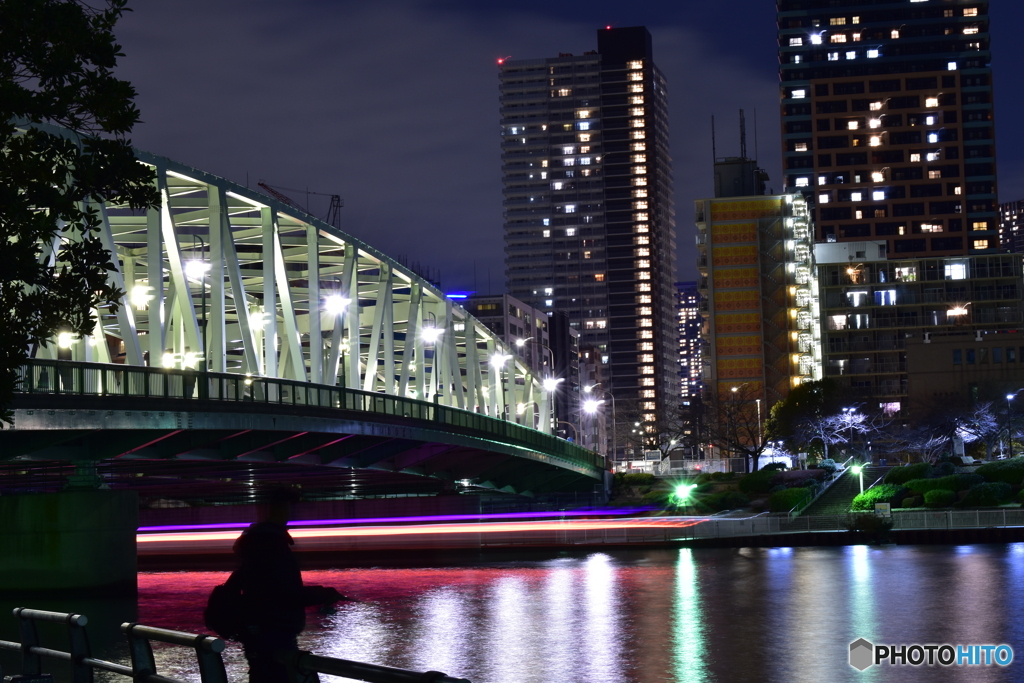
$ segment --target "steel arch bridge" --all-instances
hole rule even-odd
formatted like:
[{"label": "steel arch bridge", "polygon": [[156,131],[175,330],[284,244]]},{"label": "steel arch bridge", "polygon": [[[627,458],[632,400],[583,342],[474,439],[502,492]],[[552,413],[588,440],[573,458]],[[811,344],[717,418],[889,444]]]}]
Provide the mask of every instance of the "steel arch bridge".
[{"label": "steel arch bridge", "polygon": [[[132,399],[138,412],[152,401],[164,401],[165,412],[195,412],[188,399],[227,400],[227,387],[262,406],[257,414],[285,404],[295,413],[295,395],[318,396],[298,409],[344,409],[350,423],[357,405],[344,403],[345,396],[377,395],[452,415],[465,413],[487,427],[470,432],[477,453],[488,451],[488,441],[507,454],[533,454],[522,463],[542,461],[575,471],[589,488],[603,478],[601,457],[552,435],[551,398],[542,381],[497,336],[422,277],[369,245],[284,202],[168,159],[137,150],[138,161],[153,168],[161,205],[144,212],[113,204],[93,203],[101,218],[100,236],[111,257],[110,281],[125,293],[118,306],[94,311],[97,329],[90,339],[75,339],[63,332],[39,347],[23,373],[25,394],[15,406],[15,426],[2,441],[21,431],[19,445],[5,457],[50,457],[54,440],[33,455],[25,429],[40,432],[75,428],[75,420],[40,421],[44,399],[78,416],[84,430],[131,429],[123,420],[116,426],[81,419],[84,409],[103,399]],[[439,427],[431,412],[435,434],[422,433],[413,440],[420,443],[464,441],[466,427],[453,418]],[[70,232],[42,250],[55,263],[59,240],[73,238]],[[155,396],[150,389],[158,378],[174,391]],[[207,428],[214,429],[223,405],[211,410]],[[145,391],[134,390],[125,383],[137,374]],[[378,412],[363,411],[366,424],[378,422]],[[129,457],[141,445],[103,457]],[[511,441],[500,434],[511,427],[517,434]],[[49,132],[72,136],[70,131],[44,127]],[[196,451],[192,444],[176,455]]]}]

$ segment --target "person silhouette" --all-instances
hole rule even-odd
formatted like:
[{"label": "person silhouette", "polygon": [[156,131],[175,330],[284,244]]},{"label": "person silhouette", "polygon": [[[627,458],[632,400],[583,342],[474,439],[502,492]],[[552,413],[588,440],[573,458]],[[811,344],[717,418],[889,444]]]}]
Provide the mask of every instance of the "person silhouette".
[{"label": "person silhouette", "polygon": [[[249,683],[290,683],[288,667],[280,660],[283,653],[298,650],[297,637],[305,627],[305,607],[315,605],[325,605],[348,599],[332,587],[304,586],[298,562],[291,549],[294,542],[285,526],[290,518],[290,505],[298,499],[292,491],[281,489],[271,493],[268,502],[261,506],[261,520],[249,526],[235,542],[233,549],[240,564],[227,582],[241,589],[244,627],[239,637],[249,664]],[[318,681],[318,676],[314,673],[304,681]]]}]

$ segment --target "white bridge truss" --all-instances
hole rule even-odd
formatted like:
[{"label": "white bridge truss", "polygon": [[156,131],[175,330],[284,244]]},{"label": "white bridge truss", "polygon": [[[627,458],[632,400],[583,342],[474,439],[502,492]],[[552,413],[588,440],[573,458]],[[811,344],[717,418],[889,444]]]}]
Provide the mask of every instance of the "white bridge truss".
[{"label": "white bridge truss", "polygon": [[[60,334],[35,352],[41,358],[172,367],[200,366],[204,358],[209,371],[288,379],[421,399],[513,421],[551,434],[550,398],[541,381],[487,328],[420,276],[378,251],[330,225],[277,200],[165,158],[138,152],[139,160],[155,169],[160,207],[143,213],[122,206],[96,203],[102,220],[101,235],[115,268],[108,273],[111,281],[126,293],[117,308],[98,309],[95,337],[83,341]],[[57,242],[42,257],[55,258]]]}]

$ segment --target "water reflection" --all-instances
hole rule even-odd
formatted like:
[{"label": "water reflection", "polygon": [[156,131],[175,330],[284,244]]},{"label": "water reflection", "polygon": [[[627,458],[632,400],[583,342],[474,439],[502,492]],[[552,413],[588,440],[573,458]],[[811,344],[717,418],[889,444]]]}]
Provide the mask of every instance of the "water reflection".
[{"label": "water reflection", "polygon": [[[362,569],[306,572],[307,582],[335,586],[363,601],[343,604],[334,615],[311,614],[300,646],[327,655],[417,670],[438,670],[479,683],[614,683],[770,681],[1024,681],[1024,630],[1018,616],[1024,607],[1024,545],[985,545],[969,547],[881,547],[644,551],[596,553],[526,561],[412,569]],[[1008,668],[873,668],[862,674],[847,666],[848,644],[860,636],[877,643],[1006,643],[1015,647],[1021,662]],[[168,628],[202,631],[201,612],[210,589],[227,577],[222,573],[141,574],[138,621]],[[156,654],[161,673],[198,682],[193,655],[184,648],[160,648]],[[69,607],[111,624],[125,619],[132,606],[96,604]],[[245,682],[245,662],[237,645],[226,654],[230,681]],[[126,660],[125,649],[94,639],[94,651],[111,658]],[[67,605],[51,601],[30,605],[63,611]],[[0,629],[11,635],[12,620],[5,624],[0,611]]]}]

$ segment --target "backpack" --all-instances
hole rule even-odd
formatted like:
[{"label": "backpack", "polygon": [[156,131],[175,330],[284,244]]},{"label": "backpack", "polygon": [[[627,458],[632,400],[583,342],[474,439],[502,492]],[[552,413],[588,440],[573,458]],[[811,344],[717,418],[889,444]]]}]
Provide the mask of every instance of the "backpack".
[{"label": "backpack", "polygon": [[240,635],[245,632],[245,604],[241,589],[232,581],[233,575],[226,583],[216,586],[212,591],[203,614],[205,626],[222,638],[232,640],[240,640]]}]

